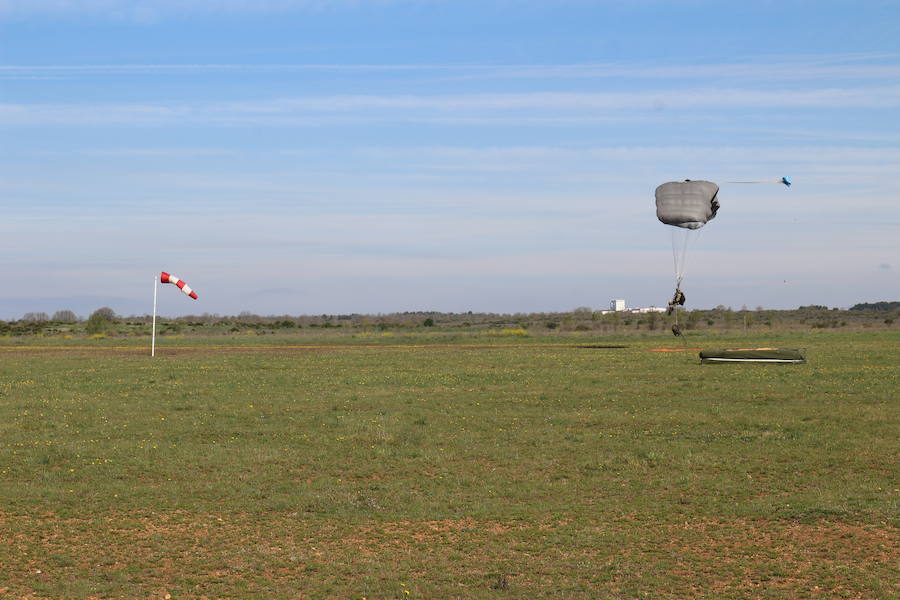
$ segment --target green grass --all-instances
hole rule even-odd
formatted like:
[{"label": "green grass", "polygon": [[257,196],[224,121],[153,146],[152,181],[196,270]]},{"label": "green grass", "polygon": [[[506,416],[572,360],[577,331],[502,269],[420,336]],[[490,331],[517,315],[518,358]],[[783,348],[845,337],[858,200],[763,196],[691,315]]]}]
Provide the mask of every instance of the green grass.
[{"label": "green grass", "polygon": [[0,597],[67,598],[476,598],[899,598],[900,404],[900,331],[691,336],[691,348],[767,344],[808,348],[808,365],[699,365],[696,352],[663,353],[646,350],[680,344],[668,337],[617,338],[433,333],[391,337],[294,333],[264,337],[162,339],[157,358],[147,356],[146,339],[8,340],[0,344],[0,540]]}]

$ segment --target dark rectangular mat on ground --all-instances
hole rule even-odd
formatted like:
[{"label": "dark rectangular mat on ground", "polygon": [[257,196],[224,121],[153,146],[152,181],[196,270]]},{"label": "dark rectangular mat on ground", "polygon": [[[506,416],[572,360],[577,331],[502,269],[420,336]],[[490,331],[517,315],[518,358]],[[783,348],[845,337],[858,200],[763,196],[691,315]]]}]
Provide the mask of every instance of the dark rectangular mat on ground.
[{"label": "dark rectangular mat on ground", "polygon": [[797,364],[806,362],[804,350],[800,349],[772,348],[752,348],[747,349],[704,350],[699,353],[702,364],[730,362],[780,363],[792,363]]}]

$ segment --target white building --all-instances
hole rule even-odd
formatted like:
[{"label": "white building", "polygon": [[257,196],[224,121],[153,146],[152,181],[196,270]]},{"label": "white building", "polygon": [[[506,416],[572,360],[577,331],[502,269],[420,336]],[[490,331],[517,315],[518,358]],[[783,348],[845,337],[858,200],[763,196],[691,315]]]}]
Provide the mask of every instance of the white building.
[{"label": "white building", "polygon": [[653,306],[640,308],[626,308],[625,299],[614,299],[610,301],[610,310],[598,311],[602,314],[606,314],[622,312],[633,314],[660,313],[665,313],[668,309]]},{"label": "white building", "polygon": [[667,309],[663,307],[659,307],[651,306],[651,307],[631,309],[631,312],[636,313],[642,314],[651,313],[663,313],[667,312]]}]

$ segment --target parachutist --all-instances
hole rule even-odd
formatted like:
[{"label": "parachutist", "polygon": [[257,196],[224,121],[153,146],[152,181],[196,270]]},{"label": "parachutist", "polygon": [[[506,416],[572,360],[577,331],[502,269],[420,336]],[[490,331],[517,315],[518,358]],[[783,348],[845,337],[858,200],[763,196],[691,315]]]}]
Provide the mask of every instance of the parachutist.
[{"label": "parachutist", "polygon": [[666,314],[670,315],[674,312],[677,305],[684,306],[686,299],[684,293],[677,287],[674,295],[672,300],[667,303],[667,307]]},{"label": "parachutist", "polygon": [[682,336],[682,333],[680,328],[677,324],[673,324],[671,329],[673,334],[673,335],[677,337]]}]

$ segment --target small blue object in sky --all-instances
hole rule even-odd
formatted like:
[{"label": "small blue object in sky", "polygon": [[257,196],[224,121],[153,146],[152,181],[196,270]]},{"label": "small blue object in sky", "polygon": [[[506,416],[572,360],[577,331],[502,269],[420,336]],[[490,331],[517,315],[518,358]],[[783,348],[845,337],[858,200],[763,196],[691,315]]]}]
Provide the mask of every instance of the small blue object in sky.
[{"label": "small blue object in sky", "polygon": [[788,176],[784,176],[781,181],[785,186],[790,187],[792,184],[791,178]]}]

